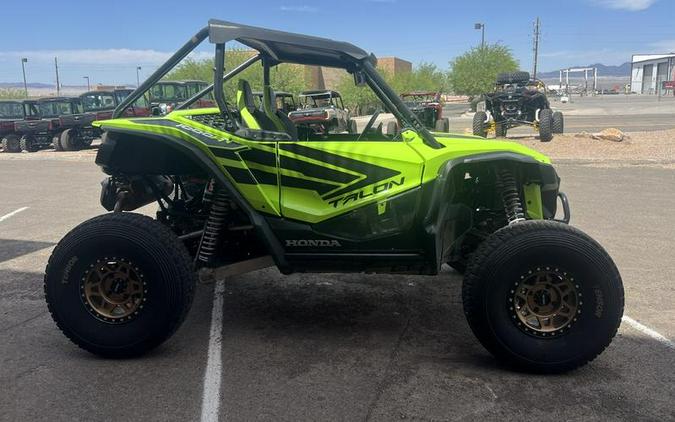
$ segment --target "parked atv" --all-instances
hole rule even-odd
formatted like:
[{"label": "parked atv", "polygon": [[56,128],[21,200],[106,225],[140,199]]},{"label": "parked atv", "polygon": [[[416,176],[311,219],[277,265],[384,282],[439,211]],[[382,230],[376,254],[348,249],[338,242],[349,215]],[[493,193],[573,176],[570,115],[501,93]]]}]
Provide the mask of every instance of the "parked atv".
[{"label": "parked atv", "polygon": [[21,121],[31,117],[26,104],[21,100],[0,100],[0,138],[3,152],[7,152],[12,153],[21,152],[20,137],[15,130],[15,122]]},{"label": "parked atv", "polygon": [[290,112],[288,116],[294,124],[312,128],[314,131],[322,133],[337,132],[343,132],[356,133],[356,122],[351,119],[349,111],[344,106],[340,92],[328,90],[303,91],[299,96],[301,105],[300,109]]},{"label": "parked atv", "polygon": [[[152,115],[159,116],[169,113],[182,103],[189,99],[208,86],[207,82],[199,81],[160,81],[155,84],[149,92],[151,113]],[[193,103],[193,108],[200,108],[211,107],[216,104],[207,97],[198,100]]]},{"label": "parked atv", "polygon": [[[299,108],[296,104],[294,94],[287,92],[275,92],[275,97],[276,105],[277,109],[287,114],[291,112],[295,111]],[[260,110],[263,110],[263,92],[253,92],[255,99]]]},{"label": "parked atv", "polygon": [[[117,89],[108,91],[89,91],[79,96],[85,113],[95,113],[95,120],[107,120],[111,118],[114,110],[134,89]],[[140,98],[125,111],[125,117],[147,117],[151,116],[149,104],[145,95]],[[94,133],[95,138],[100,138],[103,132],[95,126]]]},{"label": "parked atv", "polygon": [[545,84],[538,80],[531,79],[528,72],[503,73],[497,77],[495,92],[484,94],[484,111],[477,111],[473,119],[473,133],[477,136],[485,137],[490,133],[495,133],[497,137],[506,137],[508,130],[514,127],[525,125],[530,126],[539,132],[541,142],[551,141],[555,133],[563,133],[564,129],[563,113],[557,111],[553,111],[547,98]]},{"label": "parked atv", "polygon": [[93,127],[92,123],[96,117],[94,113],[85,113],[80,99],[76,97],[57,97],[38,99],[35,103],[41,122],[21,122],[16,124],[17,132],[21,133],[21,147],[23,151],[33,152],[48,147],[52,144],[57,151],[74,151],[89,147],[98,134],[98,130]]},{"label": "parked atv", "polygon": [[[570,211],[557,174],[547,157],[516,143],[481,140],[471,136],[431,134],[376,70],[376,57],[349,43],[212,20],[115,110],[115,119],[98,123],[107,133],[95,161],[108,176],[102,184],[101,205],[110,212],[86,221],[69,232],[54,249],[46,269],[45,294],[48,307],[59,328],[78,346],[105,357],[140,356],[167,340],[183,322],[192,303],[198,271],[218,278],[274,265],[284,274],[296,272],[357,272],[437,275],[446,262],[465,274],[461,294],[467,319],[478,340],[502,362],[536,372],[562,372],[582,366],[602,352],[615,336],[623,313],[624,295],[620,274],[606,251],[588,235],[568,225]],[[303,133],[272,100],[271,71],[280,62],[337,67],[352,72],[356,84],[371,90],[401,124],[401,130],[389,136],[374,126],[379,114],[375,113],[360,133]],[[213,93],[218,107],[194,110],[188,101],[166,116],[146,119],[122,118],[124,111],[207,38],[215,45]],[[236,100],[227,98],[223,86],[255,64],[262,64],[265,96],[263,111],[256,106],[248,81],[239,78]],[[236,42],[258,50],[258,54],[225,74],[225,42]],[[155,218],[132,212],[155,201],[160,205]]]},{"label": "parked atv", "polygon": [[434,92],[410,92],[406,93],[402,93],[401,97],[409,109],[416,114],[418,118],[424,125],[428,129],[438,132],[449,133],[449,119],[443,117],[443,105],[440,99],[440,93]]}]

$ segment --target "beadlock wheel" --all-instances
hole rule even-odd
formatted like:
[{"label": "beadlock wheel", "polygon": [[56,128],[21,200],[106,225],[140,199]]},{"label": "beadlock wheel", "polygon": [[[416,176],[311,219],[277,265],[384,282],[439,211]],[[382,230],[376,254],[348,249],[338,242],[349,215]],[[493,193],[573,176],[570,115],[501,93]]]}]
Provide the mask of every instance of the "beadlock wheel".
[{"label": "beadlock wheel", "polygon": [[520,276],[520,281],[514,283],[508,303],[514,321],[519,328],[526,333],[541,337],[552,337],[557,336],[570,329],[581,312],[581,294],[578,290],[580,286],[574,283],[574,279],[570,274],[557,268],[547,267],[538,267]]},{"label": "beadlock wheel", "polygon": [[105,257],[90,265],[81,280],[80,287],[84,305],[91,314],[98,319],[110,323],[117,324],[131,321],[138,316],[146,300],[147,284],[142,273],[131,261],[121,258],[109,258]]}]

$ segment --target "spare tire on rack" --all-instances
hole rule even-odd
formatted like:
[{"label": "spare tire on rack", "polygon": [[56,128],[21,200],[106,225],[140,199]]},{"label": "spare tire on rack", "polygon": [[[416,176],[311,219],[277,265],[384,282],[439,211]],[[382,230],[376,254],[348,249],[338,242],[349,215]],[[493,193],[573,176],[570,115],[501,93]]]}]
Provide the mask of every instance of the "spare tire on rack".
[{"label": "spare tire on rack", "polygon": [[504,84],[525,83],[530,80],[530,76],[529,72],[521,71],[517,71],[519,72],[515,72],[503,73],[499,74],[496,81],[497,84]]}]

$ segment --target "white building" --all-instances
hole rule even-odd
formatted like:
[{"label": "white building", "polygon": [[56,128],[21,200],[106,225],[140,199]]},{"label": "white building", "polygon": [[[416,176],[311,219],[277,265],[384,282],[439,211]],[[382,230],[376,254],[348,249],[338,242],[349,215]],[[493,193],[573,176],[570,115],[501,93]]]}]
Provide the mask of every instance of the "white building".
[{"label": "white building", "polygon": [[668,54],[641,54],[632,56],[631,83],[631,91],[640,94],[653,94],[664,93],[662,86],[662,82],[675,80],[675,52]]}]

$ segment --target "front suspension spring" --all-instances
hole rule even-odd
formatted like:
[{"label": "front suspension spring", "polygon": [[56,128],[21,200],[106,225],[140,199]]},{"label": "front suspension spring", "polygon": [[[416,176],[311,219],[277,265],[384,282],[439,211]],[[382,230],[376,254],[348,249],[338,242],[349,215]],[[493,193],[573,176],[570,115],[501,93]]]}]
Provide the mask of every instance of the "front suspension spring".
[{"label": "front suspension spring", "polygon": [[497,175],[497,186],[500,191],[503,204],[507,220],[509,225],[525,220],[525,215],[516,180],[512,173],[505,169],[501,169]]}]

